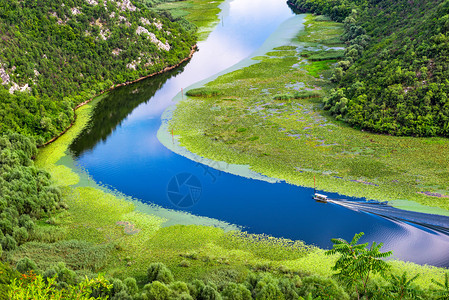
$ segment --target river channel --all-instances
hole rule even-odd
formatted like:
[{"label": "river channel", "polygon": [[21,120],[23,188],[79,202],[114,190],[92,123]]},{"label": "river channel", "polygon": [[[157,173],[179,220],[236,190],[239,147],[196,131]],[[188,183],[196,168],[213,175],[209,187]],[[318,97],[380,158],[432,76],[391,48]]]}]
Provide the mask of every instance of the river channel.
[{"label": "river channel", "polygon": [[[96,181],[145,202],[165,208],[180,210],[199,216],[205,216],[241,226],[245,231],[298,240],[324,248],[332,247],[331,238],[340,237],[350,240],[357,232],[365,232],[362,242],[384,242],[383,250],[393,250],[395,258],[407,261],[449,267],[449,237],[443,232],[411,223],[386,218],[365,212],[356,211],[331,203],[319,203],[312,200],[313,189],[291,185],[284,182],[271,183],[263,180],[250,179],[224,172],[177,154],[166,148],[157,138],[163,112],[183,97],[180,91],[218,75],[251,63],[250,57],[265,53],[274,47],[285,45],[302,29],[305,15],[295,15],[283,0],[232,0],[221,4],[220,22],[206,40],[198,43],[199,50],[190,61],[170,72],[110,92],[94,109],[93,116],[90,124],[71,146],[71,153],[78,166],[86,171]],[[328,193],[330,197],[358,200],[349,197]],[[226,165],[217,162],[217,166],[226,171]]]}]

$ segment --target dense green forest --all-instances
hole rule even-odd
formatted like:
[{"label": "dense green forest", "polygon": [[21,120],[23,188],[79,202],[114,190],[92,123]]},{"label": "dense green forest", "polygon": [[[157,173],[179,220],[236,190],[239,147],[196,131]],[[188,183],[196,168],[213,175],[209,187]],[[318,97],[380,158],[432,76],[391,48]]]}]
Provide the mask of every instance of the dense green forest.
[{"label": "dense green forest", "polygon": [[73,119],[73,107],[115,84],[126,82],[161,70],[167,66],[176,64],[182,59],[188,56],[195,41],[194,35],[175,22],[148,9],[145,2],[113,1],[86,1],[82,0],[68,1],[12,1],[0,0],[0,81],[2,85],[0,89],[0,133],[11,131],[38,138],[39,144],[49,139],[67,127]]},{"label": "dense green forest", "polygon": [[332,1],[312,0],[293,0],[289,3],[302,11],[328,15],[334,20],[344,22],[345,30],[344,39],[347,45],[344,60],[338,63],[333,80],[339,85],[324,102],[324,108],[337,118],[345,121],[359,128],[381,133],[397,135],[428,136],[449,136],[449,103],[447,97],[449,91],[448,32],[449,1],[438,0],[428,1],[417,0],[377,1],[359,0],[355,1],[341,0]]}]

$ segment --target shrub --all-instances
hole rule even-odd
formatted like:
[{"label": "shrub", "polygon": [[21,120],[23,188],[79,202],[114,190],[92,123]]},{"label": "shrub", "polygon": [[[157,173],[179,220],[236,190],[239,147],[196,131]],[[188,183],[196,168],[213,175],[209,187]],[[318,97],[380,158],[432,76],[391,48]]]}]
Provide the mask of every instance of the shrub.
[{"label": "shrub", "polygon": [[218,90],[206,87],[200,87],[202,88],[198,88],[192,89],[186,92],[187,97],[188,96],[195,97],[212,97],[220,95],[222,93]]},{"label": "shrub", "polygon": [[147,272],[148,278],[148,282],[158,281],[167,284],[173,282],[174,279],[172,274],[170,270],[162,263],[152,263],[149,267]]},{"label": "shrub", "polygon": [[169,285],[169,289],[171,290],[170,298],[173,299],[181,299],[179,298],[186,299],[193,299],[190,295],[188,286],[187,285],[185,282],[177,281],[175,282],[174,282]]},{"label": "shrub", "polygon": [[29,236],[27,231],[26,228],[22,227],[14,227],[13,232],[13,236],[19,245],[25,243],[28,239]]},{"label": "shrub", "polygon": [[123,290],[111,297],[111,300],[133,300],[133,297],[128,294],[125,290]]},{"label": "shrub", "polygon": [[305,90],[307,91],[299,91],[295,93],[294,92],[293,98],[296,99],[305,99],[321,97],[323,95],[322,92],[318,91],[309,91]]},{"label": "shrub", "polygon": [[251,292],[242,284],[238,284],[231,282],[224,289],[222,293],[224,299],[227,300],[250,300],[252,299]]},{"label": "shrub", "polygon": [[179,266],[184,267],[189,267],[190,265],[189,261],[185,260],[182,260],[179,265]]},{"label": "shrub", "polygon": [[258,287],[258,291],[255,299],[260,300],[282,299],[286,299],[285,298],[282,292],[277,285],[271,282],[267,283],[262,282],[264,283],[260,283],[260,286]]},{"label": "shrub", "polygon": [[297,294],[296,286],[294,282],[286,278],[283,278],[279,280],[279,284],[278,285],[283,294],[286,299],[298,299],[299,297],[298,292]]},{"label": "shrub", "polygon": [[136,279],[131,277],[128,277],[122,282],[126,285],[128,294],[131,295],[133,295],[137,293],[138,292],[138,288],[137,284]]},{"label": "shrub", "polygon": [[77,276],[75,272],[66,267],[65,263],[63,262],[58,262],[58,263],[45,271],[43,276],[46,280],[47,279],[55,277],[58,284],[62,285],[63,287],[64,283],[68,285],[75,284],[77,283]]},{"label": "shrub", "polygon": [[0,220],[0,231],[4,233],[2,234],[12,234],[13,230],[13,226],[10,220],[9,220],[5,218],[4,220],[2,215],[2,220]]},{"label": "shrub", "polygon": [[168,287],[163,283],[158,281],[153,281],[152,283],[148,284],[143,288],[146,292],[147,298],[150,300],[168,300],[170,295],[170,291]]},{"label": "shrub", "polygon": [[311,277],[306,277],[302,279],[302,285],[299,290],[301,296],[307,296],[310,294],[315,297],[321,297],[325,299],[340,299],[342,300],[350,298],[343,288],[338,285],[333,279],[316,276],[309,276]]},{"label": "shrub", "polygon": [[113,295],[118,294],[123,291],[127,292],[127,287],[121,280],[117,278],[113,278],[111,281],[112,286],[111,293]]},{"label": "shrub", "polygon": [[201,292],[200,297],[197,299],[206,300],[217,300],[222,299],[221,295],[218,292],[214,287],[209,284],[207,285],[205,285]]},{"label": "shrub", "polygon": [[201,293],[201,292],[205,286],[204,282],[201,281],[197,279],[196,279],[189,283],[188,286],[190,292],[190,296],[191,294],[193,298],[198,299]]},{"label": "shrub", "polygon": [[28,272],[29,271],[37,271],[38,269],[36,263],[32,260],[27,257],[26,257],[19,260],[16,266],[16,270],[21,273],[24,274]]},{"label": "shrub", "polygon": [[277,94],[279,95],[275,95],[273,98],[273,99],[278,100],[291,100],[293,97],[293,95],[289,94]]}]

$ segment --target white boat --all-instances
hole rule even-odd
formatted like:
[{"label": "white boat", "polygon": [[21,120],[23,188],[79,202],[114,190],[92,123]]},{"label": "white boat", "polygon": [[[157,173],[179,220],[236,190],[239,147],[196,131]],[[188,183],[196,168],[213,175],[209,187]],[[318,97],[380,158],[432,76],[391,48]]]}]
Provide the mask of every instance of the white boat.
[{"label": "white boat", "polygon": [[327,203],[328,201],[328,196],[326,195],[315,193],[313,197],[313,199],[320,202],[323,202]]}]

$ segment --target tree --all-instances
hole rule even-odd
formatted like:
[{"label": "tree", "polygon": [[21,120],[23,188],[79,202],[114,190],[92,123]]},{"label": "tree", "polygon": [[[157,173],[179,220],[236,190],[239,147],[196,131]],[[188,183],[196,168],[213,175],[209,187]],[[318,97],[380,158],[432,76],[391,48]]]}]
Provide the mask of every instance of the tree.
[{"label": "tree", "polygon": [[339,272],[334,275],[340,279],[343,283],[349,287],[355,286],[355,287],[359,300],[361,295],[366,293],[369,280],[371,275],[378,273],[383,274],[391,267],[382,259],[391,255],[392,251],[384,252],[380,252],[380,248],[382,247],[382,243],[378,244],[374,241],[369,249],[368,247],[368,243],[362,244],[357,244],[358,240],[365,234],[362,232],[355,235],[351,242],[347,242],[346,240],[340,238],[331,240],[334,244],[332,249],[325,252],[326,255],[340,254],[340,256],[336,262],[332,269]]}]

